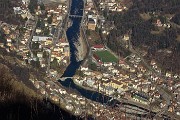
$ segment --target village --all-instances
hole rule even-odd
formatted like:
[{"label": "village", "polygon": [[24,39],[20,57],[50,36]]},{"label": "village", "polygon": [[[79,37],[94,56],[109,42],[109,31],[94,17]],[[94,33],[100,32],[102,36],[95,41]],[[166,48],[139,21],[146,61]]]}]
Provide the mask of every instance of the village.
[{"label": "village", "polygon": [[[29,0],[22,0],[22,6],[16,7],[13,8],[15,13],[25,19],[27,19],[24,26],[22,27],[16,25],[12,25],[2,22],[0,22],[1,27],[7,38],[0,45],[0,47],[6,49],[7,52],[15,52],[22,57],[22,65],[31,65],[38,69],[43,70],[46,74],[43,80],[39,80],[33,77],[29,79],[36,88],[37,92],[50,99],[57,104],[76,115],[94,115],[99,118],[103,114],[110,118],[117,115],[117,111],[107,106],[91,100],[87,99],[78,93],[68,89],[59,84],[58,80],[62,75],[70,63],[70,46],[66,36],[67,22],[69,7],[68,2],[65,0],[65,2],[54,6],[44,6],[46,7],[38,6],[38,10],[35,10],[35,14],[31,14],[28,8]],[[76,74],[73,78],[74,83],[80,87],[95,92],[112,97],[112,98],[121,102],[124,101],[144,108],[148,108],[155,112],[164,113],[165,109],[167,114],[176,113],[176,115],[180,115],[178,111],[179,105],[180,104],[179,97],[180,75],[167,72],[164,74],[154,59],[147,64],[143,57],[146,53],[139,55],[136,51],[132,51],[125,56],[117,55],[113,52],[104,44],[97,43],[93,41],[96,37],[91,35],[87,36],[90,46],[91,56],[88,60],[88,64],[83,65],[77,70]],[[101,0],[100,5],[100,11],[95,5],[94,0],[87,0],[85,6],[83,27],[92,33],[100,28],[105,38],[113,28],[115,28],[113,21],[106,21],[105,16],[99,13],[102,10],[106,9],[109,11],[119,12],[126,11],[131,6],[131,2],[127,3],[119,2],[116,0]],[[123,35],[120,41],[124,43],[124,48],[128,49],[131,47],[130,42],[130,34],[128,33]],[[171,24],[163,24],[158,18],[153,24],[159,27],[169,28]],[[121,118],[124,118],[126,110],[122,110]],[[130,107],[130,111],[136,113]]]}]

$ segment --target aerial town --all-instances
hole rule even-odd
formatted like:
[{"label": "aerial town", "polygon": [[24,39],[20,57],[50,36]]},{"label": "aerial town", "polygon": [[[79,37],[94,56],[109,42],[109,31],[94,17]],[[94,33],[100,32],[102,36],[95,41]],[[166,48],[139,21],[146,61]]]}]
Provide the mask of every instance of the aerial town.
[{"label": "aerial town", "polygon": [[[133,5],[133,0],[80,0],[77,8],[72,8],[77,4],[72,0],[61,0],[55,4],[43,3],[44,0],[37,0],[37,8],[32,7],[32,0],[23,0],[19,2],[19,6],[13,7],[14,14],[21,17],[25,22],[21,25],[13,25],[0,20],[0,28],[5,37],[0,36],[0,48],[5,50],[8,53],[14,53],[18,56],[22,66],[35,69],[40,77],[31,74],[28,81],[32,83],[35,91],[46,99],[50,99],[55,104],[74,115],[86,119],[87,116],[92,116],[92,118],[99,120],[149,120],[154,119],[158,120],[165,119],[180,119],[180,74],[169,71],[164,72],[161,66],[155,59],[147,60],[146,57],[148,53],[145,49],[141,50],[134,48],[132,42],[132,37],[133,31],[129,30],[122,35],[118,39],[124,52],[118,53],[111,49],[107,42],[102,42],[102,39],[108,41],[111,31],[117,28],[115,21],[108,17],[114,13],[122,14],[130,9]],[[157,28],[161,32],[170,29],[176,25],[169,20],[173,17],[166,16],[162,16],[167,18],[166,23],[157,17],[153,20],[151,25]],[[69,42],[74,34],[79,37],[74,43]],[[141,14],[142,18],[150,19],[148,15]],[[165,49],[166,54],[172,54],[171,50]],[[151,16],[158,16],[158,13],[153,12]],[[152,34],[158,34],[156,29]],[[76,65],[80,63],[79,67],[75,69]],[[75,29],[79,29],[77,35]],[[72,81],[70,82],[67,86],[67,81]],[[73,60],[74,55],[77,59]],[[66,71],[70,70],[71,74]],[[74,75],[71,70],[75,71]],[[76,11],[72,9],[80,9]],[[81,5],[83,6],[81,12]],[[77,23],[78,19],[80,23]]]}]

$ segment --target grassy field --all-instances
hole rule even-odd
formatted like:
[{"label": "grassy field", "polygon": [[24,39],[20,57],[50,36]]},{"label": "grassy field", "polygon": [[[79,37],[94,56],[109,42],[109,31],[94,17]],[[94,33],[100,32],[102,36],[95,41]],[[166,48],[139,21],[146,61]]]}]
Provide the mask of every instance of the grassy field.
[{"label": "grassy field", "polygon": [[112,54],[108,51],[106,50],[102,51],[96,51],[95,53],[102,61],[103,62],[118,62],[118,59]]}]

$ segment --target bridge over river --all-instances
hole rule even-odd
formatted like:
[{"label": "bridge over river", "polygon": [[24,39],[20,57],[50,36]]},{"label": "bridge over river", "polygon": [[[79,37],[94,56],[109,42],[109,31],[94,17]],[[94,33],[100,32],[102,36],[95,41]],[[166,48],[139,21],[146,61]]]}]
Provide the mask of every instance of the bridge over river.
[{"label": "bridge over river", "polygon": [[72,79],[74,77],[60,77],[62,78],[58,78],[57,81],[59,80],[64,81],[67,79]]}]

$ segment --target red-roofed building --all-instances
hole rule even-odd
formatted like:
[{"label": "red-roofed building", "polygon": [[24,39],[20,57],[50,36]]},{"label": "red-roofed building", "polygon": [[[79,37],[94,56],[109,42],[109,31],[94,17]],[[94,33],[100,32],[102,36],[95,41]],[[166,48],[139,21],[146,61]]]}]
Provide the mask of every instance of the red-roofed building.
[{"label": "red-roofed building", "polygon": [[99,44],[101,45],[96,45],[92,46],[92,49],[97,50],[104,50],[104,45],[103,45]]}]

